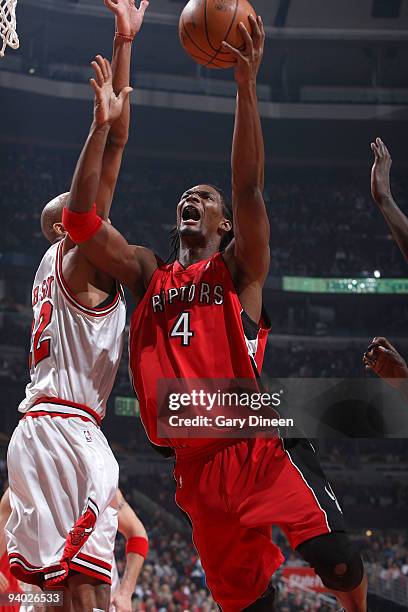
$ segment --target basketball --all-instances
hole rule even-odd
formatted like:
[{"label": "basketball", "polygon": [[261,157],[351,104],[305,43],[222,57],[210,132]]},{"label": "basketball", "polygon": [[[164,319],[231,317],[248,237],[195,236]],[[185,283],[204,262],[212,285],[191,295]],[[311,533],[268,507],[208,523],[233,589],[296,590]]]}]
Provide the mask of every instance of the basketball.
[{"label": "basketball", "polygon": [[200,64],[212,68],[227,68],[235,65],[235,57],[221,45],[224,40],[236,48],[243,49],[245,44],[243,37],[238,26],[241,20],[251,35],[252,29],[248,17],[251,13],[256,19],[256,14],[250,3],[246,0],[190,0],[181,13],[179,24],[179,35],[182,46],[190,57]]}]

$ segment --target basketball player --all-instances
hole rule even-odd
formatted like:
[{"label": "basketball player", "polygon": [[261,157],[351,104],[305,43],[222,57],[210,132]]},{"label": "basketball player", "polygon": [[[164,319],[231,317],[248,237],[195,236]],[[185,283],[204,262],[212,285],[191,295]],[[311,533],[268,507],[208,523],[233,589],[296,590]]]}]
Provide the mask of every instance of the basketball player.
[{"label": "basketball player", "polygon": [[63,220],[68,233],[91,263],[129,287],[137,305],[132,319],[130,335],[130,364],[144,424],[150,440],[165,451],[168,446],[176,452],[176,501],[191,519],[193,534],[213,597],[225,612],[272,610],[273,592],[268,586],[271,576],[283,561],[283,556],[271,539],[271,526],[276,523],[283,529],[292,545],[316,570],[329,590],[335,594],[348,612],[365,612],[367,584],[362,561],[349,542],[338,502],[317,461],[312,446],[306,441],[293,441],[290,445],[278,437],[246,440],[182,439],[165,439],[157,437],[157,380],[168,378],[256,378],[260,370],[268,330],[262,315],[262,288],[269,270],[269,223],[262,195],[264,176],[264,147],[256,94],[256,77],[261,61],[265,36],[261,18],[251,19],[252,35],[240,24],[246,47],[242,52],[224,44],[236,57],[235,77],[238,89],[232,152],[232,187],[233,221],[224,198],[217,188],[202,183],[185,191],[177,207],[177,261],[166,266],[147,248],[129,245],[113,227],[98,217],[93,206],[107,131],[91,132],[78,163]]},{"label": "basketball player", "polygon": [[[387,147],[381,139],[377,138],[370,146],[375,156],[371,174],[371,188],[372,196],[384,217],[389,228],[404,257],[408,263],[408,218],[397,205],[392,195],[390,183],[390,174],[392,159]],[[375,337],[362,358],[364,365],[386,380],[392,385],[400,389],[403,394],[407,396],[407,388],[404,380],[408,374],[406,362],[387,339],[382,337]]]},{"label": "basketball player", "polygon": [[[141,570],[148,551],[148,540],[145,528],[140,520],[123,496],[119,488],[116,493],[116,499],[118,515],[118,532],[122,534],[126,540],[126,564],[122,580],[120,581],[114,556],[112,558],[112,581],[111,612],[131,612],[132,606],[131,600]],[[8,559],[4,535],[4,528],[11,514],[11,507],[9,497],[9,489],[7,488],[0,502],[0,592],[18,592],[23,593],[16,578],[10,574]],[[24,605],[25,612],[38,612],[39,606],[30,606]],[[7,606],[4,610],[13,611],[13,607]],[[30,586],[35,589],[41,594],[40,588]],[[0,612],[3,612],[3,608],[0,604]],[[20,606],[16,606],[15,611],[19,610]]]},{"label": "basketball player", "polygon": [[[126,314],[122,291],[112,279],[95,268],[66,234],[61,219],[65,194],[46,205],[41,218],[42,232],[52,244],[40,263],[33,286],[33,322],[30,361],[31,382],[26,387],[26,397],[18,408],[24,415],[10,441],[8,456],[9,483],[12,512],[5,531],[11,572],[22,581],[47,589],[61,585],[65,587],[64,609],[86,612],[96,609],[109,610],[111,562],[117,525],[116,492],[118,476],[118,465],[99,427],[114,380],[122,351]],[[96,77],[90,82],[97,92],[93,128],[96,133],[105,119],[100,110],[101,83],[110,80],[103,92],[110,100],[112,113],[101,162],[102,170],[95,199],[98,213],[107,220],[129,126],[129,81],[131,42],[140,29],[148,2],[142,2],[138,10],[129,0],[106,1],[117,17],[113,59],[114,78],[108,61],[99,56],[92,62]]]}]

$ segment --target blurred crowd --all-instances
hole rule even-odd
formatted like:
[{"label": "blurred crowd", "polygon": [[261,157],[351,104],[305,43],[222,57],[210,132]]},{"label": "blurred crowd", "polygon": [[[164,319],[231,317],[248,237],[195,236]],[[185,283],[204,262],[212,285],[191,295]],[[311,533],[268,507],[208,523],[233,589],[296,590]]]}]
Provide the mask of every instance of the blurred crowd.
[{"label": "blurred crowd", "polygon": [[[271,275],[337,276],[369,274],[378,269],[382,275],[396,277],[404,275],[405,265],[398,251],[390,239],[383,220],[371,199],[367,172],[358,174],[354,171],[295,167],[268,169],[265,195],[271,222]],[[112,209],[112,221],[132,242],[150,246],[165,260],[169,252],[169,232],[174,223],[176,204],[185,189],[195,184],[205,182],[218,185],[229,193],[228,164],[207,163],[155,160],[142,160],[126,155]],[[3,234],[3,251],[11,250],[39,254],[45,245],[41,238],[39,223],[40,212],[45,203],[58,194],[68,190],[76,161],[77,152],[25,147],[9,151],[3,157],[0,173],[0,205],[8,211]],[[394,176],[393,191],[403,209],[407,203],[408,178]]]}]

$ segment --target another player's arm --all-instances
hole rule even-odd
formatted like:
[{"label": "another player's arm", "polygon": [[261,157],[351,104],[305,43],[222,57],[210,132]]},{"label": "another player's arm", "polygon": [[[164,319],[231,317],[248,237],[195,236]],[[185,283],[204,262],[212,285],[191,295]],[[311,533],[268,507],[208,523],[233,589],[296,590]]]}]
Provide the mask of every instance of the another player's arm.
[{"label": "another player's arm", "polygon": [[371,187],[372,195],[384,217],[394,238],[407,262],[408,262],[408,218],[399,208],[393,198],[390,185],[390,172],[392,161],[390,154],[386,146],[380,138],[377,138],[375,143],[371,143],[371,147],[375,157],[371,175]]},{"label": "another player's arm", "polygon": [[[245,285],[251,285],[256,289],[261,289],[269,270],[269,244],[270,226],[263,198],[264,176],[264,144],[256,90],[256,79],[262,58],[265,36],[263,25],[260,16],[256,19],[251,16],[252,37],[243,24],[239,25],[245,41],[245,51],[240,51],[225,43],[224,44],[236,57],[235,77],[237,84],[237,92],[234,133],[232,147],[232,198],[235,239],[229,248],[230,254],[232,250],[238,274],[242,278]],[[259,298],[255,310],[259,318],[261,305],[259,292]]]},{"label": "another player's arm", "polygon": [[124,573],[118,590],[114,593],[112,602],[115,606],[116,612],[130,612],[132,608],[131,599],[148,550],[148,539],[146,531],[142,523],[124,498],[119,488],[117,492],[118,512],[118,531],[123,535],[127,542],[126,559],[126,564]]},{"label": "another player's arm", "polygon": [[96,62],[101,70],[95,72],[95,79],[90,80],[95,93],[94,119],[87,139],[82,151],[75,170],[63,219],[64,226],[73,241],[79,245],[82,252],[92,265],[128,286],[132,290],[140,294],[139,285],[149,273],[146,268],[157,265],[153,254],[146,249],[129,245],[122,235],[109,224],[96,215],[95,201],[101,177],[103,155],[110,127],[121,114],[126,98],[131,91],[131,87],[125,87],[116,97],[112,85],[112,73],[109,61],[97,55]]},{"label": "another player's arm", "polygon": [[375,337],[367,349],[363,356],[363,362],[366,368],[371,370],[380,377],[384,379],[389,385],[399,389],[408,400],[408,367],[404,359],[387,339],[383,337]]},{"label": "another player's arm", "polygon": [[[138,9],[130,0],[105,0],[105,5],[115,14],[115,36],[113,46],[112,65],[113,81],[113,91],[117,95],[130,84],[130,72],[132,41],[139,31],[142,25],[145,11],[149,4],[148,0],[142,0]],[[109,131],[103,157],[101,178],[96,199],[97,214],[106,220],[108,217],[125,147],[128,139],[130,118],[130,100],[126,97],[121,115],[114,121]],[[98,64],[93,62],[94,69],[98,70]]]}]

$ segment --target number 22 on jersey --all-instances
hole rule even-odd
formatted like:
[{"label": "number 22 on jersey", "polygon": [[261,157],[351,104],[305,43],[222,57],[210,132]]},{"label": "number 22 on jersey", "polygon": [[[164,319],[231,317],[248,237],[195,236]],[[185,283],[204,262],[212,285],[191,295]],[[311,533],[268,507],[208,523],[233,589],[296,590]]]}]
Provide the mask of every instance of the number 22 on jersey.
[{"label": "number 22 on jersey", "polygon": [[29,357],[29,364],[30,370],[32,366],[36,367],[42,360],[50,356],[50,339],[41,340],[41,336],[51,322],[53,310],[52,302],[46,301],[42,304],[37,322],[34,318],[32,325],[31,351]]}]

